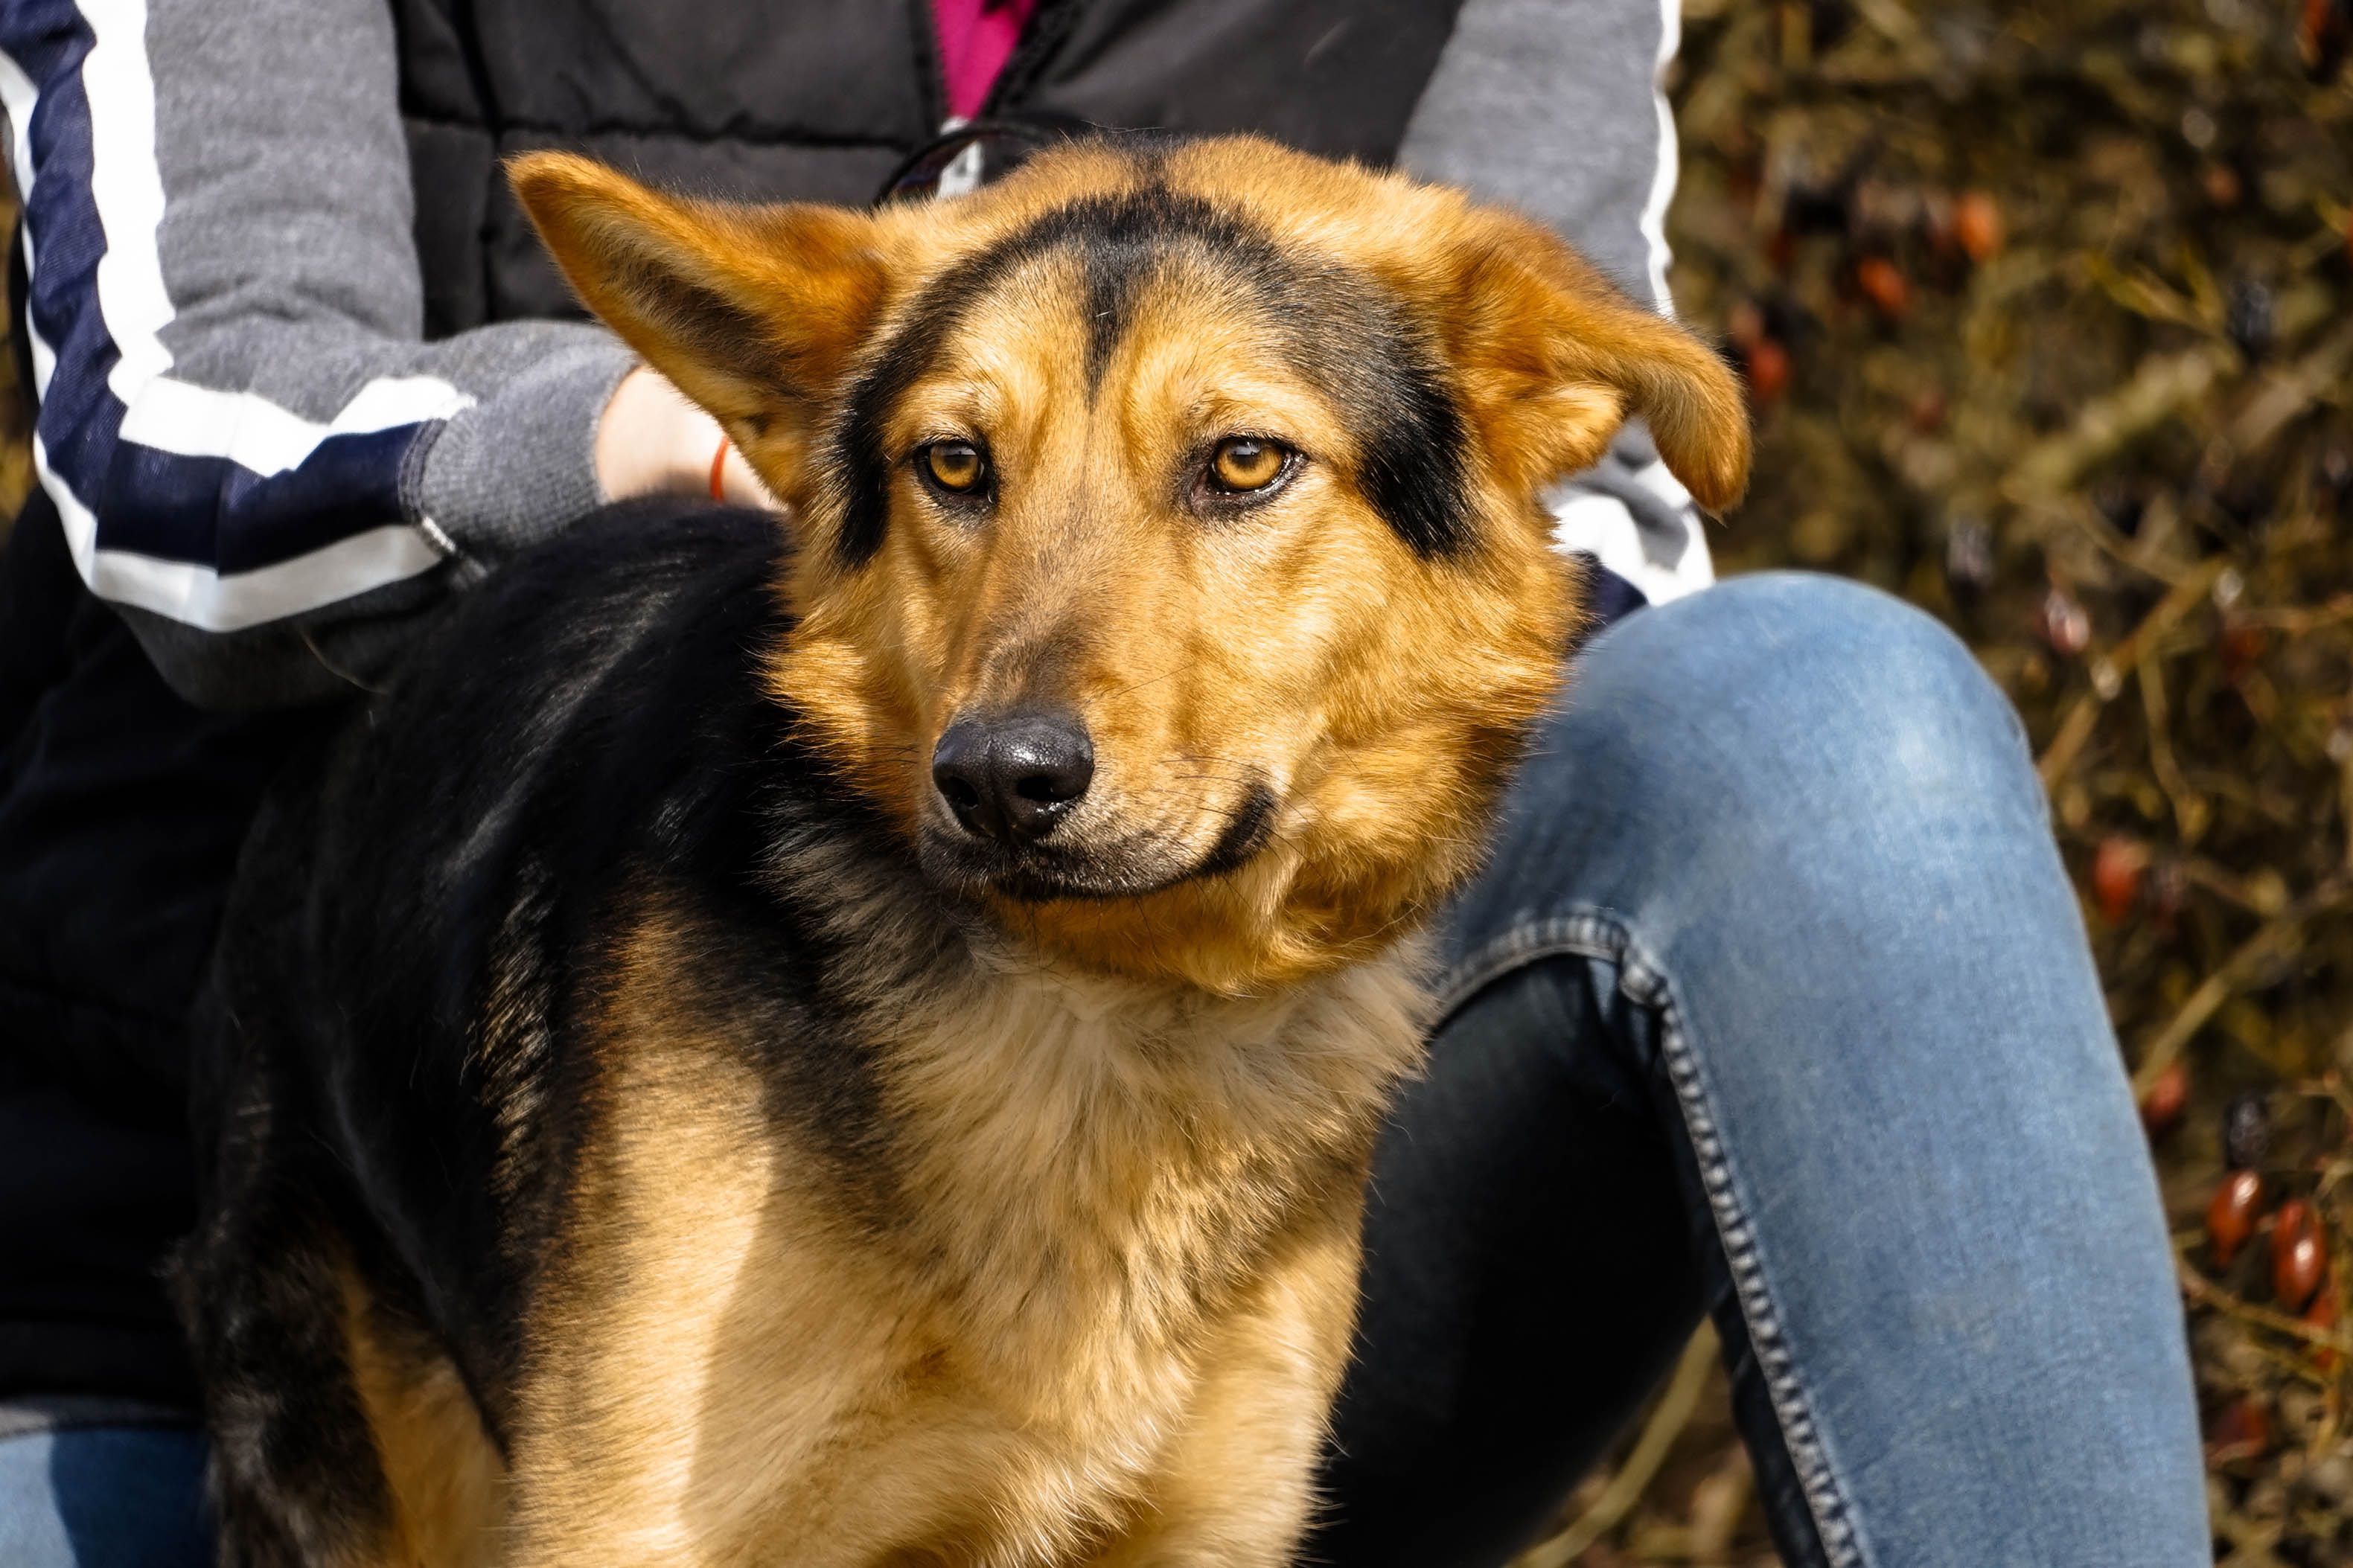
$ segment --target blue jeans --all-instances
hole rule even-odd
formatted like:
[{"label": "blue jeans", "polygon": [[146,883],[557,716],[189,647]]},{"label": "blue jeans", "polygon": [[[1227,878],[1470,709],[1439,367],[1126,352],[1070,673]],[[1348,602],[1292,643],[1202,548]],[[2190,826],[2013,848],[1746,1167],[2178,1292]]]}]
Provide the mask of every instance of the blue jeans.
[{"label": "blue jeans", "polygon": [[[2211,1562],[2189,1369],[2156,1188],[2073,901],[2013,711],[1947,632],[1885,595],[1824,578],[1767,574],[1637,615],[1598,637],[1511,800],[1496,857],[1451,919],[1447,1019],[1377,1157],[1358,1350],[1325,1479],[1335,1506],[1308,1560],[1341,1564],[1497,1564],[1534,1535],[1712,1311],[1778,1542],[1801,1568],[2188,1568]],[[121,1507],[74,1555],[74,1508],[0,1442],[0,1560],[16,1568],[112,1568],[193,1560],[195,1525],[132,1501],[160,1476],[181,1476],[195,1438],[162,1455],[86,1433],[56,1439],[47,1475],[121,1469]],[[152,1550],[120,1544],[151,1521]]]},{"label": "blue jeans", "polygon": [[2184,1568],[2211,1563],[2189,1363],[2158,1192],[2084,936],[2017,717],[1957,640],[1924,616],[1877,592],[1817,576],[1746,576],[1622,621],[1596,639],[1512,798],[1493,863],[1450,921],[1446,1020],[1377,1158],[1358,1350],[1325,1479],[1336,1508],[1310,1559],[1345,1564],[1495,1564],[1526,1542],[1653,1386],[1705,1310],[1715,1318],[1777,1544],[1804,1568]]},{"label": "blue jeans", "polygon": [[206,1444],[195,1428],[165,1425],[65,1426],[53,1430],[0,1437],[0,1563],[9,1568],[204,1568],[213,1561],[205,1492]]}]

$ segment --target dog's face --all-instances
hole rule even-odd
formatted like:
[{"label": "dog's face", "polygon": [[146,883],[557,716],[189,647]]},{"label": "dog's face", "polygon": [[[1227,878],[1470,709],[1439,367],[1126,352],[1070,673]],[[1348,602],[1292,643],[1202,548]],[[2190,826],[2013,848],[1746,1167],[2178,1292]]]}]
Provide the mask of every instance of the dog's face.
[{"label": "dog's face", "polygon": [[1745,482],[1748,438],[1738,389],[1706,349],[1621,297],[1546,231],[1447,192],[1240,139],[1140,151],[1087,142],[1039,156],[1002,184],[961,199],[861,214],[804,205],[738,210],[670,201],[588,162],[546,153],[517,162],[517,190],[588,304],[723,425],[794,517],[793,628],[773,681],[848,776],[905,826],[928,873],[1031,939],[1087,964],[1235,991],[1297,977],[1362,954],[1425,912],[1473,867],[1493,799],[1557,680],[1580,607],[1536,497],[1552,479],[1598,459],[1628,411],[1646,413],[1667,462],[1705,505],[1727,505]]}]

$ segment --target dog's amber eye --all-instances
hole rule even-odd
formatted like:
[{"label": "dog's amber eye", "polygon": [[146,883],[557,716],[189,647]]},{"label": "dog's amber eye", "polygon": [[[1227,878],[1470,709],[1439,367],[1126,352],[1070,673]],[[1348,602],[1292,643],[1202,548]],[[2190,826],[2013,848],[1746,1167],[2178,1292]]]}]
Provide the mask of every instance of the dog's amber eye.
[{"label": "dog's amber eye", "polygon": [[1209,472],[1218,488],[1233,493],[1261,489],[1280,477],[1285,466],[1287,449],[1271,441],[1250,437],[1234,437],[1219,441],[1212,455]]},{"label": "dog's amber eye", "polygon": [[922,459],[926,472],[933,481],[944,489],[953,492],[968,493],[977,489],[986,478],[987,462],[973,443],[960,440],[934,442],[923,449]]}]

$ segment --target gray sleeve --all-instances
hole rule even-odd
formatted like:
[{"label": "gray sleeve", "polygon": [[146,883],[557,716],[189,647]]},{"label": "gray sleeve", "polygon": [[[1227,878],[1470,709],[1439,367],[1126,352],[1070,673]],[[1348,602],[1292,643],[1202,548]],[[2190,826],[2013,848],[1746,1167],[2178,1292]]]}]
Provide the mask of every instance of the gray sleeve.
[{"label": "gray sleeve", "polygon": [[1672,118],[1659,88],[1659,76],[1673,55],[1680,31],[1678,0],[1464,0],[1453,34],[1411,119],[1398,156],[1401,165],[1422,177],[1457,185],[1533,216],[1562,234],[1634,297],[1669,312],[1663,219],[1674,185],[1676,152]]},{"label": "gray sleeve", "polygon": [[[1673,121],[1659,81],[1680,39],[1679,0],[1468,0],[1408,128],[1398,162],[1419,176],[1461,186],[1539,219],[1573,243],[1632,296],[1670,315],[1664,218],[1674,190],[1677,154]],[[1647,432],[1635,421],[1594,470],[1565,479],[1549,498],[1561,547],[1586,552],[1653,604],[1712,582],[1712,566],[1698,512],[1657,457]]]},{"label": "gray sleeve", "polygon": [[606,401],[634,357],[604,329],[582,323],[506,323],[427,343],[391,13],[382,0],[151,0],[145,10],[84,0],[79,5],[0,6],[0,83],[24,213],[30,328],[40,400],[37,466],[92,590],[121,606],[169,680],[201,701],[238,705],[300,700],[369,676],[407,622],[480,571],[596,505],[593,439]]}]

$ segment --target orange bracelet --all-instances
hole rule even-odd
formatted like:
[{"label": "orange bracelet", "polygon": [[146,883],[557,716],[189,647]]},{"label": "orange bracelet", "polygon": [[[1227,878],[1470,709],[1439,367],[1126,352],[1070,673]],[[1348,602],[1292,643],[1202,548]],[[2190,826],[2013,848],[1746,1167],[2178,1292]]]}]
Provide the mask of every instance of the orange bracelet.
[{"label": "orange bracelet", "polygon": [[730,448],[730,440],[723,435],[711,464],[709,482],[710,493],[714,501],[723,504],[726,499],[723,491],[723,478],[724,459]]}]

